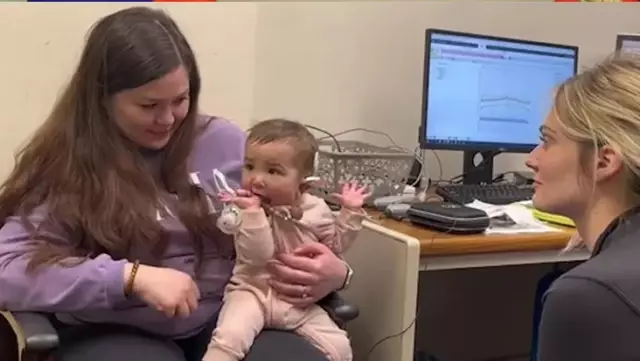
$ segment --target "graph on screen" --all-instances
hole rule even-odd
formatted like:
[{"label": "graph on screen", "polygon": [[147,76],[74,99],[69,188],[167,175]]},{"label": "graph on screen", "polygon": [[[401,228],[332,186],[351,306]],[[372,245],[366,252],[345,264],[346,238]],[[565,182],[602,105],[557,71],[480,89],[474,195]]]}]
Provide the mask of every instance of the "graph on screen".
[{"label": "graph on screen", "polygon": [[526,149],[538,143],[537,135],[540,127],[551,109],[555,87],[575,74],[577,58],[577,48],[570,46],[539,43],[510,39],[501,39],[468,34],[446,34],[433,29],[427,36],[429,51],[425,60],[424,107],[422,141],[433,147],[474,148],[505,146]]},{"label": "graph on screen", "polygon": [[478,117],[479,127],[483,129],[483,123],[497,123],[501,125],[518,125],[529,124],[532,118],[532,107],[537,94],[531,92],[530,85],[531,68],[526,68],[518,66],[500,67],[488,65],[480,68],[478,87]]},{"label": "graph on screen", "polygon": [[512,123],[527,124],[529,123],[531,108],[531,104],[528,100],[504,95],[506,96],[488,97],[481,97],[479,103],[479,122],[485,122]]}]

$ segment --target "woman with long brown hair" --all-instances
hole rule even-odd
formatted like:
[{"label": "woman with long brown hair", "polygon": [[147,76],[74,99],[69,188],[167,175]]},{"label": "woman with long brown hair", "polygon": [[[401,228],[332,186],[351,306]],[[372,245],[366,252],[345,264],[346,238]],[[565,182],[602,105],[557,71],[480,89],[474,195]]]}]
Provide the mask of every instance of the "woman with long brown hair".
[{"label": "woman with long brown hair", "polygon": [[[145,358],[157,361],[200,361],[222,302],[222,294],[234,264],[233,241],[215,228],[215,209],[204,192],[214,168],[221,170],[230,179],[239,179],[244,157],[245,133],[225,119],[198,115],[200,76],[193,51],[174,21],[161,11],[137,7],[114,12],[98,21],[91,30],[76,71],[46,121],[17,156],[15,168],[0,189],[0,310],[49,312],[62,341],[54,360],[131,361]],[[331,251],[314,246],[312,259],[307,249],[281,259],[272,270],[275,290],[288,297],[301,297],[300,292],[315,295],[309,302],[314,302],[340,287],[351,272]],[[271,359],[268,348],[302,350],[291,359],[323,360],[315,349],[293,335],[271,337],[266,331],[255,343],[271,343],[249,357],[254,360]]]}]

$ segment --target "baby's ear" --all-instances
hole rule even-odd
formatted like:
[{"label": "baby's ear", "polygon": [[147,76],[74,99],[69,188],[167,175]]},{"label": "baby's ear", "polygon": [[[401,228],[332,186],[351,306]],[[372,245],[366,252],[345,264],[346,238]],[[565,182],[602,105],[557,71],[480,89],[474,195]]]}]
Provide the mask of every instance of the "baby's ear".
[{"label": "baby's ear", "polygon": [[303,193],[307,192],[311,187],[311,184],[308,182],[303,182],[299,187],[300,192]]}]

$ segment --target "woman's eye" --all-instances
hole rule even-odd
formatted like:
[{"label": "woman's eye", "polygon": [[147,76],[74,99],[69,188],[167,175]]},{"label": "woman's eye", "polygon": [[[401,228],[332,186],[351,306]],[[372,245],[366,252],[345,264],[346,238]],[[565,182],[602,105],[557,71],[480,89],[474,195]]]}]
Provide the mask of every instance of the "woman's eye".
[{"label": "woman's eye", "polygon": [[174,101],[174,105],[180,105],[187,100],[187,97],[182,97],[184,98],[180,98]]}]

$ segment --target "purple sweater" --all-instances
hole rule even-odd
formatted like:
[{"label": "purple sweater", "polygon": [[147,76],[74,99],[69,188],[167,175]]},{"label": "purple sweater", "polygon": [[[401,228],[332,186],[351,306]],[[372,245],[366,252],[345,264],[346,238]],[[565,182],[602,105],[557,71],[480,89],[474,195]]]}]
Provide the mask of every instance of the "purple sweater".
[{"label": "purple sweater", "polygon": [[[190,336],[200,331],[219,311],[222,300],[222,292],[231,274],[233,261],[219,256],[210,242],[205,242],[201,277],[198,281],[201,297],[198,309],[188,318],[169,318],[138,300],[128,300],[124,294],[124,260],[114,260],[108,255],[104,254],[73,267],[52,266],[44,268],[34,275],[25,274],[27,259],[24,252],[29,236],[19,218],[11,216],[0,230],[0,309],[15,311],[38,311],[54,313],[65,323],[106,322],[133,325],[157,334],[178,338]],[[206,130],[198,139],[193,154],[192,169],[203,182],[212,177],[212,168],[218,168],[233,180],[238,182],[244,154],[245,133],[238,127],[223,119],[217,118],[210,122]],[[195,255],[188,233],[182,224],[175,219],[161,219],[169,233],[170,241],[161,264],[193,275]],[[40,207],[31,217],[35,225],[43,219],[44,208]],[[60,243],[65,242],[65,234],[54,234]]]}]

